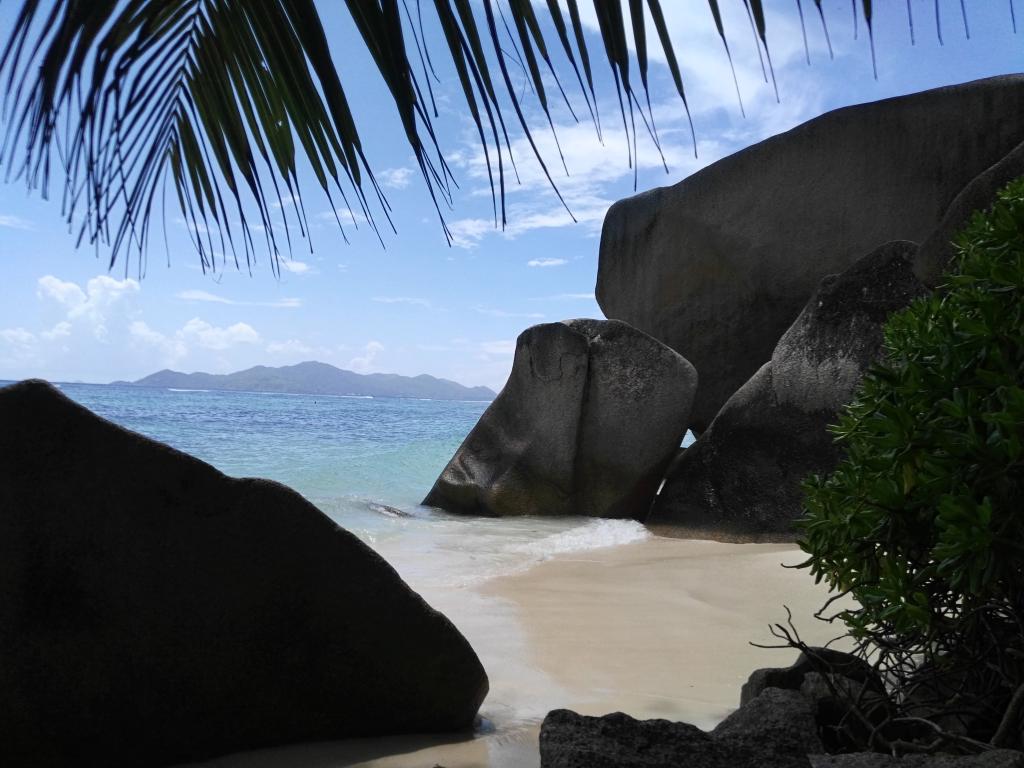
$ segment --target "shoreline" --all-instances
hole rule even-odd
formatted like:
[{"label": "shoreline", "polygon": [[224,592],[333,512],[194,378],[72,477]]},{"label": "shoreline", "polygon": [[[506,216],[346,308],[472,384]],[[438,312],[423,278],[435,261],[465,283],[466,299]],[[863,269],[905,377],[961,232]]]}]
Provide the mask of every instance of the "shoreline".
[{"label": "shoreline", "polygon": [[708,730],[738,707],[740,688],[754,668],[787,666],[796,659],[796,651],[755,648],[749,642],[774,643],[767,626],[785,619],[785,605],[789,605],[803,637],[813,644],[825,643],[837,632],[812,616],[823,604],[828,593],[804,571],[782,568],[780,563],[796,564],[803,556],[793,544],[737,544],[654,537],[643,541],[552,558],[523,573],[485,583],[480,590],[515,604],[526,636],[531,663],[544,670],[568,692],[564,701],[552,701],[547,710],[564,707],[595,716],[621,710],[639,719],[658,718],[686,721]]},{"label": "shoreline", "polygon": [[792,544],[730,544],[653,536],[638,542],[553,556],[524,572],[494,578],[470,587],[418,589],[426,600],[454,621],[476,650],[490,676],[491,690],[480,711],[487,724],[478,733],[443,736],[405,736],[298,745],[229,756],[188,766],[194,768],[415,768],[491,766],[495,768],[527,768],[538,765],[537,736],[541,720],[551,709],[566,708],[594,716],[621,710],[639,719],[666,718],[710,729],[738,706],[741,686],[756,667],[789,665],[797,657],[794,651],[753,648],[748,641],[771,642],[767,624],[786,619],[783,604],[788,604],[805,641],[822,645],[836,630],[812,618],[828,594],[806,572],[779,567],[800,561],[802,553]]}]

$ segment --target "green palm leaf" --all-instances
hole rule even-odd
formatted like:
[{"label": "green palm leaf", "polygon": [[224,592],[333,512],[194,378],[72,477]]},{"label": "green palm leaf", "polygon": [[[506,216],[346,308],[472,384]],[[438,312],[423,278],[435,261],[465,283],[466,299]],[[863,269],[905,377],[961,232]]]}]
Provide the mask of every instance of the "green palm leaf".
[{"label": "green palm leaf", "polygon": [[144,252],[156,202],[169,176],[204,269],[215,268],[218,255],[251,265],[256,255],[252,234],[260,229],[275,266],[281,244],[271,216],[273,202],[288,216],[285,199],[300,201],[292,207],[302,231],[306,230],[296,168],[297,148],[308,160],[327,199],[353,192],[361,211],[372,221],[364,190],[371,175],[312,0],[280,2],[234,2],[230,0],[131,0],[125,3],[56,2],[42,25],[34,24],[41,5],[34,0],[24,3],[0,62],[13,84],[3,108],[10,121],[2,153],[10,174],[45,190],[50,179],[52,149],[62,160],[65,216],[78,224],[79,241],[109,244],[111,267],[124,251]]},{"label": "green palm leaf", "polygon": [[[80,242],[108,248],[110,268],[136,254],[141,275],[154,219],[168,216],[168,191],[186,224],[204,269],[216,269],[230,260],[251,270],[261,249],[277,271],[279,254],[292,247],[292,228],[308,235],[297,162],[304,158],[332,209],[356,209],[376,232],[378,217],[390,224],[389,205],[373,176],[341,78],[313,0],[24,0],[0,54],[0,82],[7,83],[2,105],[3,137],[0,154],[7,175],[45,193],[53,180],[63,188],[63,213]],[[526,0],[433,0],[432,9],[484,153],[493,196],[495,224],[505,225],[506,167],[515,168],[506,114],[510,108],[554,190],[558,190],[533,137],[524,103],[514,87],[507,60],[509,44],[515,50],[550,129],[554,131],[549,92],[554,87],[574,118],[573,98],[563,87],[544,30],[552,28],[597,131],[601,133],[592,61],[577,0],[547,0],[545,6]],[[431,79],[437,77],[423,31],[421,0],[344,0],[346,8],[387,89],[446,233],[442,210],[451,204],[453,179],[432,122],[436,115]],[[648,21],[656,34],[678,94],[689,114],[681,72],[659,0],[629,0],[629,27],[621,0],[593,0],[606,60],[610,66],[633,163],[637,114],[660,149],[650,102]],[[771,66],[768,29],[761,0],[734,0],[746,7],[758,50]],[[732,61],[718,0],[707,2],[731,65]],[[863,0],[860,10],[872,35],[872,4]],[[634,67],[645,99],[638,97]],[[824,25],[821,0],[813,0]]]}]

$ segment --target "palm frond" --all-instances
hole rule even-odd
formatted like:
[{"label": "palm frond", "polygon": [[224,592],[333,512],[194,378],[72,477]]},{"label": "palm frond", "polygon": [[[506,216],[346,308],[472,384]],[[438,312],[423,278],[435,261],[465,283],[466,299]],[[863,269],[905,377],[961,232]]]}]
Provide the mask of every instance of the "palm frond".
[{"label": "palm frond", "polygon": [[3,107],[9,123],[1,153],[9,176],[24,178],[30,188],[48,188],[54,151],[61,160],[64,216],[78,227],[78,240],[109,245],[111,267],[124,251],[144,252],[157,203],[164,209],[168,176],[204,269],[216,267],[218,255],[251,265],[256,254],[254,235],[262,230],[266,249],[276,257],[281,246],[272,215],[274,202],[288,223],[288,199],[300,232],[307,230],[297,171],[297,152],[305,155],[326,197],[347,199],[346,186],[353,190],[360,210],[373,221],[363,189],[374,186],[344,92],[340,85],[312,0],[281,2],[232,2],[228,0],[132,0],[126,3],[56,2],[38,25],[39,0],[28,0],[22,8],[0,62],[10,84]]},{"label": "palm frond", "polygon": [[[390,206],[373,176],[339,72],[313,0],[124,0],[117,2],[24,0],[0,54],[0,82],[7,82],[0,115],[4,126],[0,158],[7,175],[45,193],[54,179],[62,187],[64,216],[80,242],[108,249],[110,267],[137,254],[141,275],[154,220],[166,221],[168,192],[187,226],[204,269],[216,269],[229,260],[251,269],[262,249],[276,271],[281,250],[291,248],[293,226],[305,237],[309,229],[298,172],[300,159],[306,161],[332,210],[356,210],[377,232],[379,219],[390,226]],[[599,136],[602,130],[595,87],[595,70],[577,0],[547,0],[545,8],[526,0],[388,0],[346,0],[344,5],[387,89],[447,235],[443,209],[451,205],[454,180],[435,128],[437,113],[432,82],[438,79],[424,29],[422,3],[430,6],[486,159],[496,225],[505,226],[507,172],[517,173],[507,117],[509,109],[556,193],[557,187],[532,133],[523,96],[517,93],[508,64],[513,50],[552,133],[552,96],[578,120],[580,97]],[[660,149],[650,97],[648,22],[655,35],[688,118],[690,106],[660,0],[628,0],[628,23],[624,0],[592,0],[635,172],[637,117]],[[774,81],[763,0],[733,0],[744,4],[758,51]],[[553,53],[558,49],[579,86],[575,98],[564,89]],[[732,56],[718,0],[707,3],[732,68]],[[861,0],[860,9],[874,50],[871,0]],[[822,0],[813,0],[827,36]],[[544,31],[558,40],[552,49]]]}]

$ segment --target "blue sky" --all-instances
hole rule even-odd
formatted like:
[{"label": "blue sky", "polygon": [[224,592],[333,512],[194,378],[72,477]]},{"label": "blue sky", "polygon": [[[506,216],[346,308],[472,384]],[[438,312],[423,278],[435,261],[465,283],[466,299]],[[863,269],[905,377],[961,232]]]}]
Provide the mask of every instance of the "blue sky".
[{"label": "blue sky", "polygon": [[[502,386],[510,368],[516,335],[529,325],[580,316],[602,317],[593,297],[601,220],[609,204],[633,193],[633,177],[606,66],[596,68],[603,86],[598,96],[605,130],[603,146],[588,121],[575,124],[566,109],[555,104],[554,116],[570,176],[560,170],[555,179],[579,222],[572,224],[521,141],[513,141],[522,182],[508,191],[510,221],[504,232],[494,229],[482,155],[451,72],[441,68],[439,136],[460,186],[446,218],[456,239],[449,248],[378,76],[360,48],[341,3],[321,3],[325,24],[369,154],[391,203],[398,234],[384,233],[385,248],[365,225],[344,241],[328,206],[307,174],[302,189],[312,226],[310,243],[299,240],[277,279],[263,256],[250,274],[230,266],[204,276],[180,219],[169,215],[167,252],[158,227],[142,280],[135,262],[106,271],[106,253],[76,247],[60,215],[60,190],[52,189],[50,202],[28,194],[21,183],[0,184],[0,380],[39,376],[55,380],[105,381],[137,378],[162,368],[227,372],[258,364],[281,365],[316,359],[361,372],[428,373],[473,385]],[[944,45],[936,40],[933,0],[913,0],[917,44],[911,47],[904,2],[875,3],[879,80],[873,80],[867,36],[854,37],[849,2],[826,0],[835,59],[830,61],[817,18],[807,17],[811,63],[808,67],[793,0],[768,1],[768,32],[781,101],[765,82],[740,0],[722,2],[747,116],[741,117],[728,64],[704,0],[675,0],[663,3],[679,56],[696,128],[699,151],[695,160],[684,114],[662,62],[652,65],[652,98],[669,170],[666,174],[652,144],[640,135],[638,189],[674,183],[727,154],[837,107],[1024,69],[1024,2],[1016,0],[1021,32],[1011,31],[1009,1],[967,0],[971,39],[965,39],[958,0],[941,1]],[[549,130],[535,110],[529,118],[551,168],[559,165]],[[0,4],[0,34],[6,37],[17,2]],[[426,31],[438,51],[436,30]]]}]

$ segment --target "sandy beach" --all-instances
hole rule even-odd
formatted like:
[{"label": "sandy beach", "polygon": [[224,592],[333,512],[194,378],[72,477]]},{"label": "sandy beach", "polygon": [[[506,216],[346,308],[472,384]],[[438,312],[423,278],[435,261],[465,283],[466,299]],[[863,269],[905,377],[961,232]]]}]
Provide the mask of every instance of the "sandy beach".
[{"label": "sandy beach", "polygon": [[757,649],[749,642],[773,643],[767,625],[785,620],[784,604],[790,606],[803,637],[820,643],[828,640],[835,633],[811,616],[822,604],[825,593],[804,570],[787,570],[779,565],[801,562],[801,553],[791,544],[735,544],[655,538],[625,546],[591,551],[580,557],[556,557],[521,575],[492,581],[482,591],[513,602],[528,638],[528,657],[533,665],[549,674],[568,695],[564,702],[554,701],[546,709],[565,706],[590,715],[620,710],[637,717],[685,720],[706,729],[713,726],[738,706],[739,688],[754,667],[787,665],[796,655],[790,651]]},{"label": "sandy beach", "polygon": [[431,768],[440,765],[450,768],[527,768],[538,765],[537,734],[542,717],[551,709],[566,707],[591,715],[620,710],[639,718],[681,719],[709,729],[738,705],[739,688],[755,667],[788,665],[796,655],[790,651],[753,648],[749,642],[772,642],[766,626],[785,618],[784,604],[790,607],[804,639],[821,644],[834,634],[831,628],[811,618],[826,594],[804,571],[781,568],[800,561],[800,552],[790,544],[728,544],[652,537],[636,543],[556,556],[520,574],[496,578],[473,587],[423,589],[424,597],[453,620],[474,646],[490,676],[491,691],[480,712],[484,719],[477,733],[452,737],[406,737],[305,745],[231,756],[201,764],[207,768]]}]

